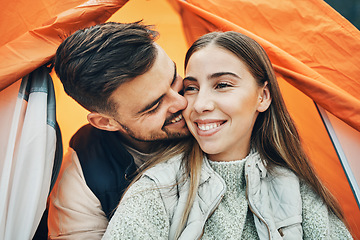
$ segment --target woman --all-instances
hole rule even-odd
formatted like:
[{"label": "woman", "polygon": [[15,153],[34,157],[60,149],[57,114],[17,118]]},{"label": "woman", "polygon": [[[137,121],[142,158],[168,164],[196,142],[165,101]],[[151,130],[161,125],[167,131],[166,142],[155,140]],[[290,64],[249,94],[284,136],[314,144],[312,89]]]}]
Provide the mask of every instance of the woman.
[{"label": "woman", "polygon": [[206,34],[195,42],[188,51],[185,59],[186,75],[184,82],[184,95],[188,101],[188,107],[184,110],[183,115],[192,134],[196,140],[180,144],[168,150],[148,167],[126,193],[108,227],[103,239],[275,239],[353,239],[344,224],[341,211],[335,200],[326,188],[320,182],[312,168],[301,146],[298,134],[285,106],[270,62],[264,50],[253,40],[239,33],[232,32]]}]

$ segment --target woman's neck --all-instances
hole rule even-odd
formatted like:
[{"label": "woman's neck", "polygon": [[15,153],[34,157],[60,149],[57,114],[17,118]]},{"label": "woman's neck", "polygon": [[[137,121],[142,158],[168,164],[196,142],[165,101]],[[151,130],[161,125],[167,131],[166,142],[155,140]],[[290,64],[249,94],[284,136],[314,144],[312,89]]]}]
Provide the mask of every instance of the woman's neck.
[{"label": "woman's neck", "polygon": [[243,159],[250,154],[250,146],[243,149],[234,150],[234,151],[223,152],[215,154],[207,154],[208,159],[212,160],[210,161],[222,162],[226,162],[235,161]]}]

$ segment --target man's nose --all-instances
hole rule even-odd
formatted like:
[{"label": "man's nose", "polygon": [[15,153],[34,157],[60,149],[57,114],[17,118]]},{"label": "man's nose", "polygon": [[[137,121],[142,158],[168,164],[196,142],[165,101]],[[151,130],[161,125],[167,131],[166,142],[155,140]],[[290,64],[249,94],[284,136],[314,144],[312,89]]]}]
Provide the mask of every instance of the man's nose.
[{"label": "man's nose", "polygon": [[180,94],[180,93],[173,89],[171,89],[171,96],[170,101],[171,101],[169,109],[169,112],[174,113],[184,110],[187,106],[188,103],[187,102],[186,98]]}]

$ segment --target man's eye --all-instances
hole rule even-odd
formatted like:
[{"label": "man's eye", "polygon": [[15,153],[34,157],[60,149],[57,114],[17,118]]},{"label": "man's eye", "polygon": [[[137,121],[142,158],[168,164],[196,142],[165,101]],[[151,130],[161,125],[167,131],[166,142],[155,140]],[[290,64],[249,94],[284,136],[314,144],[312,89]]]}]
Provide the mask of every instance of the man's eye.
[{"label": "man's eye", "polygon": [[162,102],[159,102],[155,105],[150,109],[149,109],[147,113],[150,114],[154,113],[158,110],[161,103]]}]

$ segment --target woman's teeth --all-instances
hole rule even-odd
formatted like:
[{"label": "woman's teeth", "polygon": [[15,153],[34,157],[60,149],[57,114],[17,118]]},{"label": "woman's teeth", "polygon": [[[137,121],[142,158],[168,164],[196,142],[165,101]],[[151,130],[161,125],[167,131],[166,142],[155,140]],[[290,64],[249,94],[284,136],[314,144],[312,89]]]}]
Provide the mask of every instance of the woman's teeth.
[{"label": "woman's teeth", "polygon": [[210,124],[198,124],[198,127],[199,129],[204,131],[213,129],[220,126],[220,123],[214,123]]}]

